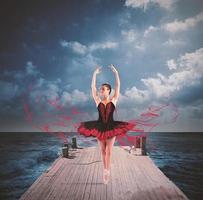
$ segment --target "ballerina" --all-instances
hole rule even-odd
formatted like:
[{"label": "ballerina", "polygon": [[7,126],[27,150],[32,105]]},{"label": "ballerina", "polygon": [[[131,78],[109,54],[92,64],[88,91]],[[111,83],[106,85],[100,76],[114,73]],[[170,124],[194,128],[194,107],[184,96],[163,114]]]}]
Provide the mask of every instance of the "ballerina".
[{"label": "ballerina", "polygon": [[77,130],[79,134],[81,134],[87,137],[91,136],[96,137],[100,148],[103,165],[103,180],[104,184],[108,183],[110,175],[110,170],[112,154],[112,149],[115,142],[116,136],[126,134],[129,130],[133,129],[135,125],[126,121],[116,121],[113,119],[113,115],[119,97],[120,91],[120,81],[119,74],[115,67],[111,63],[110,67],[115,76],[115,91],[114,95],[110,98],[111,89],[111,85],[108,83],[102,83],[100,89],[100,93],[97,92],[96,83],[96,75],[101,72],[101,67],[97,67],[93,74],[91,86],[93,99],[95,100],[97,110],[99,115],[98,120],[86,121],[81,122]]}]

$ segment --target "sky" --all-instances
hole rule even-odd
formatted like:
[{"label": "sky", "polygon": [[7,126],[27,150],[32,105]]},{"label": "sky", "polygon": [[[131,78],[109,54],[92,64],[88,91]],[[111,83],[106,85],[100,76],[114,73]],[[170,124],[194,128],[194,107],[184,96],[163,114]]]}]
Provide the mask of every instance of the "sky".
[{"label": "sky", "polygon": [[[91,81],[93,72],[97,66],[102,66],[102,73],[97,75],[97,88],[104,82],[110,83],[113,89],[111,95],[113,95],[115,83],[115,77],[108,65],[113,64],[119,73],[121,83],[120,94],[117,104],[118,115],[116,119],[122,120],[135,118],[151,104],[161,104],[169,101],[177,106],[179,114],[175,123],[167,124],[154,128],[154,131],[189,132],[203,130],[203,21],[203,2],[199,0],[88,0],[84,1],[80,0],[68,1],[40,0],[14,0],[12,1],[1,1],[0,12],[0,23],[1,27],[0,42],[0,131],[38,131],[26,121],[22,97],[26,95],[26,100],[38,120],[46,121],[39,109],[40,105],[35,99],[40,98],[45,102],[56,99],[67,109],[72,106],[87,113],[86,120],[97,119],[98,113],[96,106],[91,94]],[[51,113],[50,105],[46,105],[45,109]],[[27,89],[32,85],[31,89]]]}]

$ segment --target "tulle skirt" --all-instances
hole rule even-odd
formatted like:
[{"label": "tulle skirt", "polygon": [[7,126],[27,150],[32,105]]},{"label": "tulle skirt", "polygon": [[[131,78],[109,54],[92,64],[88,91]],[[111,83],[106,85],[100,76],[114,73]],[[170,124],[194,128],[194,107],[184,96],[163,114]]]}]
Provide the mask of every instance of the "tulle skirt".
[{"label": "tulle skirt", "polygon": [[94,136],[92,137],[96,137],[100,140],[105,140],[114,136],[123,135],[134,128],[135,124],[125,121],[112,121],[106,124],[102,122],[97,120],[92,120],[94,121],[86,121],[80,122],[80,124],[77,130],[78,133],[87,137]]}]

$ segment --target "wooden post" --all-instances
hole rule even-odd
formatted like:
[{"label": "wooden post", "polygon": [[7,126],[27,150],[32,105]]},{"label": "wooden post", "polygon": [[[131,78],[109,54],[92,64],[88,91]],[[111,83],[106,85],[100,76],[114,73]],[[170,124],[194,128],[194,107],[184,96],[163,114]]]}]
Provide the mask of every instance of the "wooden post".
[{"label": "wooden post", "polygon": [[140,141],[141,153],[142,155],[146,155],[146,136],[143,136],[139,139],[142,139]]},{"label": "wooden post", "polygon": [[68,148],[66,147],[62,147],[62,153],[63,157],[68,157]]},{"label": "wooden post", "polygon": [[[134,149],[134,154],[136,155],[143,156],[141,155],[146,155],[146,136],[143,136],[136,138],[136,142],[135,146],[131,147]],[[131,149],[130,152],[131,154]]]},{"label": "wooden post", "polygon": [[68,144],[64,144],[64,147],[62,147],[62,153],[63,157],[68,158],[69,154],[69,150],[68,152],[69,148],[69,145]]},{"label": "wooden post", "polygon": [[136,148],[140,148],[140,137],[137,137],[136,140]]},{"label": "wooden post", "polygon": [[77,146],[77,142],[76,137],[72,137],[72,148],[79,148]]}]

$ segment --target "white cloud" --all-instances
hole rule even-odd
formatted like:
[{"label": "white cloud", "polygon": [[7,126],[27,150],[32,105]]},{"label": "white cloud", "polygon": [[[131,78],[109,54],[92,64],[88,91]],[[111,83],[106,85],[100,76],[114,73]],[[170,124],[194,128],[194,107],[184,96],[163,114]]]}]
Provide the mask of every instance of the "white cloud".
[{"label": "white cloud", "polygon": [[142,9],[146,10],[150,4],[154,4],[160,6],[162,8],[167,9],[165,10],[169,10],[173,7],[174,3],[178,0],[126,0],[125,2],[125,6],[135,8],[144,8]]},{"label": "white cloud", "polygon": [[164,30],[169,32],[174,33],[182,31],[184,31],[188,30],[188,29],[193,27],[199,23],[199,22],[203,21],[203,12],[200,12],[199,14],[193,17],[189,18],[188,18],[183,21],[176,20],[172,22],[164,24],[162,27]]},{"label": "white cloud", "polygon": [[169,39],[163,43],[164,46],[168,46],[173,47],[182,46],[186,44],[184,41],[180,40],[173,39]]},{"label": "white cloud", "polygon": [[133,86],[132,88],[126,90],[124,94],[123,98],[127,98],[130,101],[134,101],[134,102],[142,104],[145,101],[149,99],[150,95],[148,90],[140,90],[135,87],[137,86]]},{"label": "white cloud", "polygon": [[171,95],[172,93],[177,91],[181,89],[185,86],[191,86],[199,84],[200,80],[203,76],[203,48],[202,48],[190,53],[185,53],[187,54],[181,56],[176,60],[171,60],[167,61],[167,62],[169,69],[176,69],[176,71],[168,76],[165,76],[159,73],[158,72],[157,77],[153,78],[141,79],[150,91],[158,97],[167,96],[167,97]]},{"label": "white cloud", "polygon": [[99,49],[112,49],[117,48],[118,44],[114,42],[112,42],[108,41],[110,42],[98,43],[94,43],[88,46],[89,51],[93,51]]},{"label": "white cloud", "polygon": [[37,87],[41,87],[45,82],[47,80],[43,79],[45,78],[39,77],[36,83],[36,84]]},{"label": "white cloud", "polygon": [[85,66],[89,68],[94,67],[97,65],[100,60],[100,59],[94,56],[90,53],[87,54],[82,57],[76,58],[75,57],[72,61],[72,66],[74,67],[68,67],[67,69],[69,73],[74,73],[72,72],[76,70],[75,67],[79,68],[78,69]]},{"label": "white cloud", "polygon": [[189,53],[184,53],[186,54],[182,56],[178,59],[177,60],[177,65],[178,65],[180,69],[185,69],[193,71],[198,77],[201,76],[202,76],[203,72],[203,48],[199,48],[201,49],[197,49],[195,52]]},{"label": "white cloud", "polygon": [[[175,33],[183,31],[186,31],[195,26],[199,23],[203,21],[203,12],[201,12],[194,17],[188,18],[182,21],[178,20],[177,19],[171,22],[161,24],[160,26],[154,26],[150,25],[144,32],[144,37],[146,38],[150,36],[151,36],[152,33],[159,31],[164,31],[166,32],[175,34]],[[162,44],[166,46],[172,46],[170,47],[176,46],[185,45],[185,42],[181,40],[173,39],[169,39]]]},{"label": "white cloud", "polygon": [[130,42],[138,41],[138,34],[135,30],[131,29],[129,30],[122,30],[121,33],[129,43]]},{"label": "white cloud", "polygon": [[147,5],[150,1],[148,0],[126,0],[125,2],[125,6],[129,7],[138,8],[144,8],[145,9]]},{"label": "white cloud", "polygon": [[68,42],[64,40],[60,42],[62,47],[69,47],[76,53],[81,54],[85,54],[87,52],[88,48],[84,45],[83,45],[80,43],[76,41],[74,41]]},{"label": "white cloud", "polygon": [[61,89],[60,88],[57,82],[58,81],[50,81],[43,79],[39,77],[35,85],[33,85],[33,87],[29,94],[31,102],[37,102],[35,101],[39,98],[46,100],[54,100],[58,98],[59,98]]},{"label": "white cloud", "polygon": [[121,33],[122,34],[124,38],[124,42],[126,42],[130,44],[131,46],[132,44],[132,47],[138,50],[143,51],[145,50],[145,45],[143,41],[142,37],[137,31],[133,29],[128,29],[130,30],[122,30]]},{"label": "white cloud", "polygon": [[114,42],[108,41],[101,43],[93,43],[89,45],[87,45],[87,46],[80,43],[76,41],[72,41],[68,42],[64,40],[60,42],[61,46],[64,47],[68,47],[72,49],[75,53],[82,54],[90,53],[96,50],[101,49],[114,49],[118,47],[118,43]]},{"label": "white cloud", "polygon": [[167,65],[170,70],[178,68],[177,67],[177,66],[174,60],[172,59],[167,61]]},{"label": "white cloud", "polygon": [[33,65],[34,64],[30,61],[28,61],[26,65],[26,73],[27,75],[31,75],[36,76],[38,73],[39,75],[39,72],[36,67],[37,66]]},{"label": "white cloud", "polygon": [[156,31],[160,29],[154,26],[149,26],[144,32],[144,37],[146,37],[151,33],[155,32]]},{"label": "white cloud", "polygon": [[89,96],[83,92],[78,90],[79,89],[74,89],[71,93],[64,91],[61,98],[61,101],[63,105],[67,104],[72,105],[81,105],[79,104],[84,103],[88,101],[89,100]]}]

